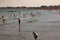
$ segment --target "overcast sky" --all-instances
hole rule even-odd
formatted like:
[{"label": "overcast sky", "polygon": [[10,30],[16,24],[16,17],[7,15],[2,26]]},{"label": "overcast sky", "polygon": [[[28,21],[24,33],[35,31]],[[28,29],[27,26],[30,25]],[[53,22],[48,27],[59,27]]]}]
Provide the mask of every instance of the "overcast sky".
[{"label": "overcast sky", "polygon": [[9,6],[15,6],[13,7],[18,6],[24,6],[31,7],[35,7],[43,5],[48,5],[46,6],[53,5],[59,5],[60,4],[60,0],[0,0],[0,7],[2,7],[6,6],[4,7]]}]

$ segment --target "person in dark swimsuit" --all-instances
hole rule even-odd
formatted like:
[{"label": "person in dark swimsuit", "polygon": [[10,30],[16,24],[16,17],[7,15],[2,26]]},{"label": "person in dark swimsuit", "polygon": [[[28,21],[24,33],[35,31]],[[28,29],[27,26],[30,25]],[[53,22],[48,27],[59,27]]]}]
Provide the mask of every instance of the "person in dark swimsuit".
[{"label": "person in dark swimsuit", "polygon": [[19,17],[18,19],[19,27],[19,32],[20,30],[20,23],[21,21]]}]

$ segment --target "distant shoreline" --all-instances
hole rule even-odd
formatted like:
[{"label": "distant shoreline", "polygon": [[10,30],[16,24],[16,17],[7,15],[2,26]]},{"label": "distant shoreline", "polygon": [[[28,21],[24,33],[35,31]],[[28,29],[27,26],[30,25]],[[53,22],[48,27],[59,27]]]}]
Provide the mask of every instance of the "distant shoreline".
[{"label": "distant shoreline", "polygon": [[40,6],[42,7],[0,7],[0,9],[27,9],[36,10],[40,9],[38,10],[60,10],[60,6],[48,6],[50,7],[44,6]]}]

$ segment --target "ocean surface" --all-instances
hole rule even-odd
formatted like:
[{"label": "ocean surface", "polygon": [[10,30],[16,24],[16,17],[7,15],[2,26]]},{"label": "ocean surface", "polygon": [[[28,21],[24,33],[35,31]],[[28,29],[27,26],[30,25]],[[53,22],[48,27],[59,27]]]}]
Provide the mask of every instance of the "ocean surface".
[{"label": "ocean surface", "polygon": [[[6,23],[4,24],[2,23],[2,19],[1,19],[0,20],[0,39],[3,40],[34,40],[33,33],[33,31],[38,33],[38,39],[36,40],[60,40],[60,10],[12,10],[12,13],[11,10],[3,10],[5,9],[1,10],[0,11],[0,18],[2,17],[1,16],[5,16],[6,20]],[[20,17],[21,21],[21,27],[20,25],[21,29],[20,27],[20,33],[18,29],[19,25],[18,27],[18,21],[17,17]],[[29,14],[32,13],[36,15],[33,17]],[[25,16],[26,17],[23,17],[23,13]],[[14,17],[14,15],[15,15],[15,16]],[[30,21],[31,21],[31,22],[30,23]]]}]

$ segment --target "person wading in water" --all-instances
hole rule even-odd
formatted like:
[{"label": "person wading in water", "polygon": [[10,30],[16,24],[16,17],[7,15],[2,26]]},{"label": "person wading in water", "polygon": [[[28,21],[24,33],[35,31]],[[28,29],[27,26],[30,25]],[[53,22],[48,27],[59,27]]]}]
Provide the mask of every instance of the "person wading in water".
[{"label": "person wading in water", "polygon": [[18,19],[19,27],[19,32],[20,30],[20,23],[21,21],[19,17]]},{"label": "person wading in water", "polygon": [[2,16],[3,25],[5,22],[5,18],[6,17]]},{"label": "person wading in water", "polygon": [[33,33],[35,40],[37,40],[38,36],[39,35],[35,32],[33,32]]}]

